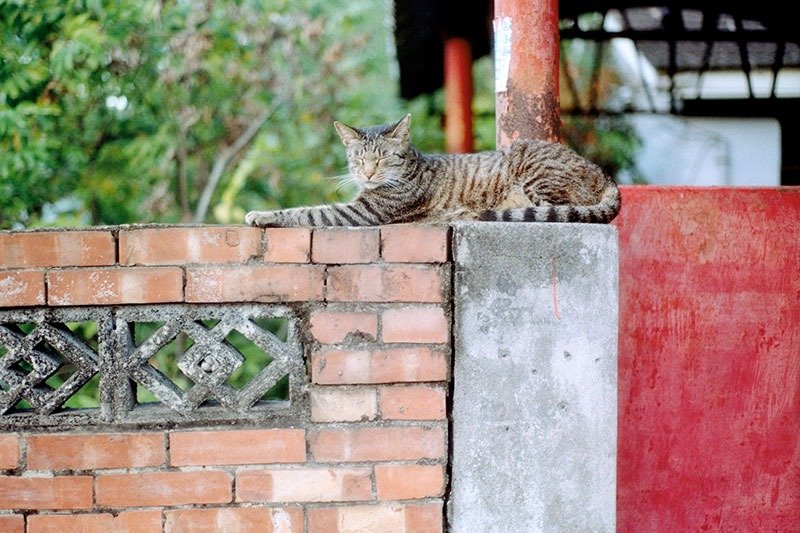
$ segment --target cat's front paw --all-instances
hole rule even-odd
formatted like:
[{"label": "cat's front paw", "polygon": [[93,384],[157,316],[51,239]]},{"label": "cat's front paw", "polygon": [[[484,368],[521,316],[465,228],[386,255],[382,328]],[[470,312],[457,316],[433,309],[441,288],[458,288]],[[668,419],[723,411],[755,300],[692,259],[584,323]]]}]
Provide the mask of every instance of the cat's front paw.
[{"label": "cat's front paw", "polygon": [[245,219],[246,224],[259,227],[268,227],[277,225],[277,220],[273,212],[267,211],[251,211],[246,214]]}]

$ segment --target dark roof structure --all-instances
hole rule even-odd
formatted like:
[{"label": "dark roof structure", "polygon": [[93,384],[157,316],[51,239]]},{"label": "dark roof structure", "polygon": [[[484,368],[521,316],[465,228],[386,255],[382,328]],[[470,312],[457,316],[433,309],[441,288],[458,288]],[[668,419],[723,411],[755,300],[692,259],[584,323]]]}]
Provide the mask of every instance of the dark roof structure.
[{"label": "dark roof structure", "polygon": [[[784,7],[774,0],[769,0],[756,4],[725,2],[703,2],[667,1],[655,6],[651,3],[622,0],[597,0],[586,2],[565,2],[560,6],[561,40],[580,39],[604,42],[614,38],[629,38],[648,62],[669,79],[671,94],[676,74],[693,73],[699,77],[708,72],[737,71],[744,74],[747,84],[747,99],[760,97],[753,88],[752,73],[757,70],[769,71],[772,75],[772,84],[766,98],[775,98],[778,75],[782,69],[800,67],[800,33],[792,30],[791,17],[786,16]],[[581,27],[580,16],[594,10],[601,14],[600,24],[590,28]],[[610,31],[603,23],[607,17],[614,17],[618,26]],[[674,113],[679,111],[678,102],[673,98],[669,110]],[[703,99],[701,94],[694,99]]]},{"label": "dark roof structure", "polygon": [[[797,44],[797,36],[789,33],[781,22],[777,29],[766,26],[764,22],[755,18],[741,18],[727,10],[687,8],[675,12],[663,7],[635,7],[612,10],[618,14],[624,25],[616,34],[633,39],[655,67],[666,71],[674,60],[675,71],[697,70],[767,68],[800,65],[800,51]],[[562,32],[562,38],[595,38],[607,40],[610,32],[583,32],[574,26]],[[674,57],[670,56],[671,44],[675,44]]]},{"label": "dark roof structure", "polygon": [[[766,69],[775,74],[786,68],[800,68],[800,34],[792,16],[787,14],[785,3],[773,0],[750,3],[713,1],[697,2],[674,0],[639,1],[633,0],[563,0],[558,3],[562,40],[580,39],[603,42],[616,38],[629,38],[656,69],[670,77],[687,72],[702,73],[721,70],[737,70],[749,77],[754,69]],[[463,37],[472,44],[474,57],[479,58],[491,52],[491,26],[493,7],[491,0],[395,0],[395,38],[400,71],[401,97],[408,98],[434,91],[443,85],[442,53],[444,39],[451,36]],[[611,15],[621,23],[618,29],[610,30],[603,23]],[[581,23],[585,14],[596,14],[591,24]]]}]

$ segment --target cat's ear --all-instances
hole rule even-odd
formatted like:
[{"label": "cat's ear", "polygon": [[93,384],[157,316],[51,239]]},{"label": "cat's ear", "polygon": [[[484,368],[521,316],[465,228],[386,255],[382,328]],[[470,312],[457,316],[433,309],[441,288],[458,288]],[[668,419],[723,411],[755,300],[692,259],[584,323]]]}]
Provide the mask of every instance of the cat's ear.
[{"label": "cat's ear", "polygon": [[409,130],[411,114],[407,114],[401,119],[392,126],[390,132],[385,136],[387,137],[396,139],[404,141],[408,141],[410,137],[410,128]]},{"label": "cat's ear", "polygon": [[346,145],[353,141],[360,140],[362,137],[361,133],[356,129],[337,121],[334,121],[334,125],[342,141]]}]

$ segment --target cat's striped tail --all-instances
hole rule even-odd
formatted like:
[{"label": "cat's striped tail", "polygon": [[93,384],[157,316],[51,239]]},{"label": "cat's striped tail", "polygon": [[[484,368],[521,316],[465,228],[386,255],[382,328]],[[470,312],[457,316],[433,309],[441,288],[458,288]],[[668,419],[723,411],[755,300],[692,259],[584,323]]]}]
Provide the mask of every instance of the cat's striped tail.
[{"label": "cat's striped tail", "polygon": [[591,223],[609,223],[615,218],[621,208],[621,198],[620,193],[615,183],[611,182],[604,190],[598,203],[591,205],[546,205],[504,210],[488,210],[480,213],[480,220],[489,221],[534,222],[568,222]]}]

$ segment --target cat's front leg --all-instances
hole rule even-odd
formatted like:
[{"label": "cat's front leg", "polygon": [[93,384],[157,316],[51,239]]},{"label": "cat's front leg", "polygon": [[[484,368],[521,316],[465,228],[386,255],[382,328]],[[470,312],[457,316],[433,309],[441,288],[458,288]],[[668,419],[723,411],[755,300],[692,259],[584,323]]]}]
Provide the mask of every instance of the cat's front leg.
[{"label": "cat's front leg", "polygon": [[278,211],[251,211],[246,214],[245,219],[246,224],[258,227],[271,227],[280,226],[279,222]]},{"label": "cat's front leg", "polygon": [[372,226],[390,222],[390,219],[369,206],[365,201],[356,201],[348,204],[336,204],[327,206],[307,207],[302,207],[271,211],[257,211],[249,212],[245,218],[246,223],[252,225],[260,227],[308,227],[353,226]]},{"label": "cat's front leg", "polygon": [[292,208],[268,211],[253,211],[246,214],[245,221],[247,224],[259,227],[288,227],[319,226],[330,225],[323,223],[320,219],[315,221],[314,212],[325,208],[326,207],[312,208],[304,208]]}]

